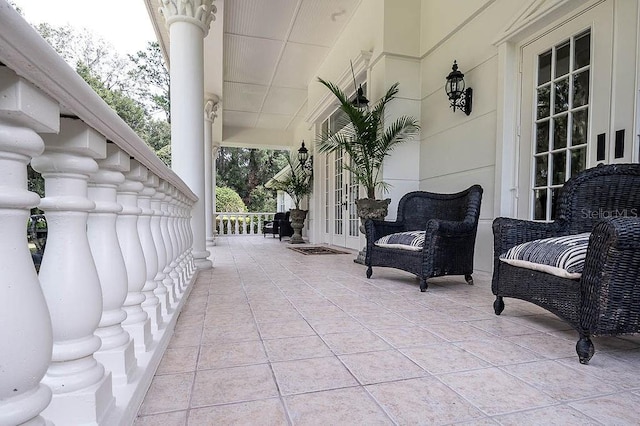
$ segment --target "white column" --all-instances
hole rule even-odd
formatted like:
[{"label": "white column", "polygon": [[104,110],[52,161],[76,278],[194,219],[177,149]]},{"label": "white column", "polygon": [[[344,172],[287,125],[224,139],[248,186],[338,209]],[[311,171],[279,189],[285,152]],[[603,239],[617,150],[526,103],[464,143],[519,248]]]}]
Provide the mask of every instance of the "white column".
[{"label": "white column", "polygon": [[146,183],[155,190],[151,198],[150,205],[153,212],[150,225],[157,256],[156,274],[154,280],[158,284],[154,291],[160,302],[161,308],[161,313],[164,322],[168,321],[172,310],[170,303],[168,290],[164,283],[166,276],[164,269],[167,264],[167,252],[161,227],[161,219],[163,215],[161,208],[161,201],[165,195],[159,190],[160,184],[158,176],[151,173]]},{"label": "white column", "polygon": [[137,224],[142,211],[138,206],[137,200],[138,194],[143,188],[142,180],[146,180],[147,169],[135,160],[130,160],[130,171],[125,174],[125,181],[118,187],[117,200],[124,209],[119,213],[116,223],[116,230],[127,270],[128,292],[123,307],[128,316],[122,324],[133,338],[136,352],[143,353],[149,351],[152,344],[152,337],[150,329],[150,322],[147,314],[140,305],[145,301],[145,296],[142,292],[146,278],[146,267]]},{"label": "white column", "polygon": [[93,356],[101,345],[101,339],[94,334],[102,316],[102,290],[87,236],[87,224],[88,212],[95,208],[95,203],[87,198],[87,184],[89,175],[98,171],[98,166],[94,158],[104,158],[106,154],[106,139],[79,119],[62,118],[60,122],[60,133],[56,135],[44,135],[45,147],[44,154],[31,160],[33,168],[41,173],[45,180],[45,198],[41,199],[40,208],[45,211],[48,228],[47,243],[39,274],[41,285],[51,314],[54,338],[52,363],[42,381],[53,390],[53,400],[42,415],[59,424],[69,424],[71,412],[74,423],[98,423],[115,403],[111,389],[111,376]]},{"label": "white column", "polygon": [[27,165],[32,157],[41,153],[44,148],[43,139],[35,132],[55,132],[58,128],[59,109],[57,104],[24,81],[6,67],[0,66],[0,236],[0,299],[2,306],[0,313],[0,424],[7,425],[27,423],[31,425],[45,425],[45,420],[39,415],[51,401],[51,389],[40,383],[51,361],[53,340],[50,316],[29,251],[25,231],[31,208],[39,204],[39,195],[27,191]]},{"label": "white column", "polygon": [[216,10],[212,0],[163,0],[160,9],[165,18],[169,33],[170,44],[171,110],[172,168],[199,198],[193,209],[191,223],[194,237],[192,253],[197,267],[201,269],[211,268],[212,264],[207,258],[209,254],[206,249],[205,224],[205,179],[203,151],[204,125],[202,110],[204,103],[204,77],[203,40],[208,32]]},{"label": "white column", "polygon": [[138,199],[138,206],[142,211],[141,215],[138,220],[138,231],[145,261],[146,271],[145,283],[142,291],[145,296],[145,300],[141,305],[148,315],[150,319],[151,331],[155,336],[163,327],[163,322],[161,311],[160,301],[155,292],[159,283],[155,280],[158,268],[158,256],[151,228],[151,220],[153,213],[151,206],[151,198],[156,191],[152,186],[152,176],[147,172],[143,184],[143,189],[139,192]]},{"label": "white column", "polygon": [[97,161],[100,169],[90,176],[88,192],[89,199],[95,202],[96,208],[89,213],[87,228],[88,240],[101,284],[103,304],[101,320],[95,334],[100,338],[102,343],[99,351],[94,356],[111,372],[114,386],[124,386],[130,382],[137,367],[133,343],[128,333],[123,329],[122,324],[128,314],[121,308],[128,294],[127,273],[116,231],[117,214],[122,211],[122,206],[117,203],[117,187],[125,181],[122,172],[130,170],[129,155],[112,143],[107,145],[107,159]]},{"label": "white column", "polygon": [[212,163],[213,154],[212,147],[212,135],[213,131],[212,127],[217,116],[219,98],[214,95],[207,99],[205,105],[205,113],[204,117],[205,121],[204,134],[204,148],[205,170],[205,198],[206,238],[207,244],[213,245],[214,241],[214,229],[213,210],[215,191],[212,187],[214,181],[213,172],[214,167]]},{"label": "white column", "polygon": [[162,195],[160,207],[161,206],[162,215],[160,219],[160,223],[162,238],[164,244],[166,257],[163,272],[165,276],[163,283],[167,289],[169,296],[169,300],[172,311],[176,307],[178,300],[175,287],[177,283],[171,273],[175,273],[172,264],[174,261],[174,255],[173,242],[170,233],[170,220],[169,203],[170,199],[169,190],[169,185],[165,180],[160,183],[159,191]]}]

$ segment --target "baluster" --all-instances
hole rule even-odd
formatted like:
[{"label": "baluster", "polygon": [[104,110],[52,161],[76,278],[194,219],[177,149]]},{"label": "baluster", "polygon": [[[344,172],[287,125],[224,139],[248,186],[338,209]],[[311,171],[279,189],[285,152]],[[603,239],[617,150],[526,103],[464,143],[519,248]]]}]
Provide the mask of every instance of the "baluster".
[{"label": "baluster", "polygon": [[95,360],[94,353],[101,347],[101,339],[94,334],[101,319],[103,304],[101,286],[87,236],[88,212],[96,207],[87,197],[89,175],[98,171],[98,166],[94,158],[104,158],[106,154],[106,142],[103,136],[87,126],[79,119],[61,118],[60,123],[60,133],[56,135],[44,135],[45,147],[44,154],[31,160],[33,168],[41,173],[45,180],[45,198],[41,199],[40,208],[45,211],[48,228],[47,243],[39,275],[41,285],[51,313],[54,340],[52,362],[43,380],[53,391],[53,400],[42,414],[56,423],[68,425],[71,412],[75,423],[98,423],[115,403],[111,390],[112,386],[110,373],[105,374],[104,366]]},{"label": "baluster", "polygon": [[177,305],[178,300],[175,286],[177,283],[171,274],[175,272],[172,265],[174,257],[173,252],[174,252],[173,243],[170,233],[170,227],[169,223],[170,219],[169,204],[170,199],[169,190],[169,186],[166,181],[162,181],[159,189],[162,194],[161,203],[162,216],[160,221],[162,234],[162,239],[164,243],[166,254],[165,265],[163,271],[165,275],[163,282],[168,292],[172,312]]},{"label": "baluster", "polygon": [[166,277],[164,270],[166,263],[167,254],[161,228],[161,219],[163,215],[161,208],[161,200],[165,197],[159,189],[160,185],[158,176],[151,174],[146,184],[151,186],[154,190],[150,203],[153,213],[151,217],[151,231],[156,250],[157,260],[156,274],[154,280],[158,284],[154,291],[160,302],[161,308],[161,314],[164,320],[168,320],[172,310],[170,305],[169,294],[167,288],[164,284],[164,280]]},{"label": "baluster", "polygon": [[184,195],[185,205],[185,223],[187,240],[188,254],[190,273],[189,277],[191,278],[196,270],[195,257],[193,253],[194,238],[193,229],[191,225],[193,208],[194,208],[194,202],[190,200]]},{"label": "baluster", "polygon": [[0,312],[0,424],[7,425],[27,423],[31,425],[45,425],[46,421],[39,415],[51,401],[51,388],[39,383],[51,362],[53,341],[51,319],[27,244],[26,225],[31,209],[39,204],[38,194],[27,191],[27,165],[32,157],[43,152],[44,146],[42,139],[36,132],[57,132],[59,115],[58,105],[31,86],[6,67],[0,67],[0,177],[0,277],[0,298],[2,305]]},{"label": "baluster", "polygon": [[235,213],[235,234],[238,235],[239,235],[239,213]]},{"label": "baluster", "polygon": [[141,292],[145,284],[146,270],[145,260],[138,230],[138,221],[142,211],[138,206],[138,194],[143,188],[142,181],[146,179],[146,169],[140,165],[137,161],[132,159],[130,163],[130,170],[125,173],[125,181],[118,187],[117,200],[123,207],[116,220],[116,229],[127,271],[128,292],[123,307],[128,316],[122,324],[134,340],[136,352],[145,353],[151,348],[152,338],[148,315],[141,305],[145,300],[145,295]]},{"label": "baluster", "polygon": [[177,231],[177,222],[176,205],[175,190],[172,186],[168,188],[170,199],[168,206],[168,210],[170,214],[169,219],[169,227],[172,244],[172,259],[171,266],[172,270],[170,275],[175,284],[174,288],[177,300],[181,299],[182,295],[182,280],[181,282],[182,268],[180,265],[180,256],[181,250],[180,243]]},{"label": "baluster", "polygon": [[112,373],[113,385],[122,386],[130,382],[137,367],[133,343],[128,333],[122,328],[122,323],[126,318],[126,313],[122,308],[128,292],[126,267],[116,232],[117,213],[122,212],[122,206],[117,203],[116,187],[125,181],[122,172],[129,170],[129,156],[111,142],[107,146],[107,159],[97,161],[100,169],[89,177],[88,196],[96,205],[95,209],[88,214],[87,235],[101,285],[103,303],[101,320],[95,333],[102,341],[100,349],[94,356]]},{"label": "baluster", "polygon": [[156,191],[151,185],[153,178],[145,168],[145,177],[142,181],[143,185],[143,189],[138,193],[138,206],[142,211],[141,215],[138,220],[137,226],[144,257],[146,274],[145,281],[142,292],[145,297],[144,301],[141,305],[149,316],[152,334],[157,335],[163,327],[163,322],[161,311],[160,301],[155,292],[159,283],[155,280],[158,268],[158,256],[151,228],[151,220],[153,213],[151,206],[151,198]]}]

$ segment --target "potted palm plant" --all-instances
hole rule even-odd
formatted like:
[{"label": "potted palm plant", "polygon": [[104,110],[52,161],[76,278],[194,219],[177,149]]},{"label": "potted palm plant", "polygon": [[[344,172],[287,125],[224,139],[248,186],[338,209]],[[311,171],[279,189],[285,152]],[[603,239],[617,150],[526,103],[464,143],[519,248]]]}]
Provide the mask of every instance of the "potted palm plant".
[{"label": "potted palm plant", "polygon": [[300,208],[303,199],[312,193],[313,185],[313,179],[312,168],[307,168],[296,159],[295,161],[289,157],[287,158],[289,169],[285,175],[273,180],[270,184],[271,188],[286,192],[291,198],[294,204],[295,208],[290,210],[291,225],[294,232],[289,242],[292,244],[304,243],[301,232],[308,211]]},{"label": "potted palm plant", "polygon": [[397,145],[413,139],[420,132],[420,126],[415,118],[408,116],[401,116],[389,123],[385,123],[385,106],[395,98],[398,92],[399,83],[394,83],[387,91],[373,106],[364,108],[353,104],[338,86],[319,77],[318,81],[330,90],[340,103],[340,108],[344,113],[346,122],[338,126],[339,131],[322,133],[318,142],[319,152],[329,153],[339,150],[346,152],[350,158],[350,164],[346,163],[343,167],[349,171],[357,182],[365,188],[367,197],[356,200],[357,212],[362,224],[367,219],[382,219],[387,216],[390,199],[376,199],[376,191],[384,192],[388,190],[389,185],[381,179],[380,172],[384,160]]}]

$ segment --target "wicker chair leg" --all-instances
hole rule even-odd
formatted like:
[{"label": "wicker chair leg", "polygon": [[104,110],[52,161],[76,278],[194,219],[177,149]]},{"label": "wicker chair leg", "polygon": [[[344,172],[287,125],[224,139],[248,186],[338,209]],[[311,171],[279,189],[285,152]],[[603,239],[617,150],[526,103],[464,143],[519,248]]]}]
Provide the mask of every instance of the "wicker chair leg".
[{"label": "wicker chair leg", "polygon": [[581,335],[576,345],[576,351],[579,357],[579,360],[581,364],[587,365],[595,352],[594,346],[588,335]]},{"label": "wicker chair leg", "polygon": [[370,265],[367,269],[366,273],[366,277],[369,279],[372,275],[372,268]]},{"label": "wicker chair leg", "polygon": [[474,282],[472,277],[471,274],[465,274],[465,279],[468,285],[474,285]]},{"label": "wicker chair leg", "polygon": [[497,296],[495,301],[493,305],[494,309],[496,315],[500,315],[504,309],[505,305],[502,296]]},{"label": "wicker chair leg", "polygon": [[420,291],[422,292],[426,292],[428,287],[427,280],[426,278],[420,278]]}]

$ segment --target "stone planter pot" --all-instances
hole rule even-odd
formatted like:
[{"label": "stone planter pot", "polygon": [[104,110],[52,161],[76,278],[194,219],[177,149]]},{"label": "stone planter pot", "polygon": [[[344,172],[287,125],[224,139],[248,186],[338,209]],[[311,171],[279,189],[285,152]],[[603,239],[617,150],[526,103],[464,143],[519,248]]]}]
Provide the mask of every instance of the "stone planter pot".
[{"label": "stone planter pot", "polygon": [[[361,233],[365,234],[364,224],[367,219],[382,220],[388,215],[388,207],[391,200],[388,198],[383,200],[366,198],[362,198],[357,200],[356,199],[357,212],[361,223],[359,228]],[[366,246],[358,253],[358,257],[353,261],[360,264],[364,264],[366,252]]]},{"label": "stone planter pot", "polygon": [[291,244],[296,244],[305,243],[302,237],[301,231],[304,226],[304,221],[307,214],[307,210],[295,209],[290,209],[290,217],[292,225],[294,232],[289,242]]}]

